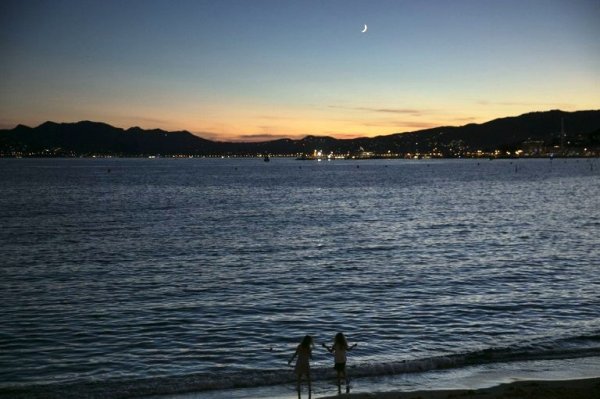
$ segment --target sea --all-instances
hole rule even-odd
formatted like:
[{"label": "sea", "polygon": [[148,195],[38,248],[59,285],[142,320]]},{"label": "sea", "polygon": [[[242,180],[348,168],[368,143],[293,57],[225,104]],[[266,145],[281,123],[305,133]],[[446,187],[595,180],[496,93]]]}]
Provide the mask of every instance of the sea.
[{"label": "sea", "polygon": [[297,161],[289,158],[271,158],[270,163],[258,158],[93,158],[85,159],[0,159],[0,397],[61,397],[116,398],[192,394],[196,397],[229,397],[234,389],[250,390],[246,397],[295,397],[295,374],[287,362],[306,333],[314,338],[312,373],[316,395],[337,394],[332,357],[321,347],[341,331],[356,348],[348,353],[348,371],[354,387],[372,378],[400,378],[440,370],[455,373],[470,367],[507,367],[518,363],[578,360],[600,376],[600,159],[462,159]]}]

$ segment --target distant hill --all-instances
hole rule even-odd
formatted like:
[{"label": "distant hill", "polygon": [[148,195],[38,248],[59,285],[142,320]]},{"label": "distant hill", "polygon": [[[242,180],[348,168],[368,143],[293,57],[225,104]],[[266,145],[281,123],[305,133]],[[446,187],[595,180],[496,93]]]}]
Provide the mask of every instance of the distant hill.
[{"label": "distant hill", "polygon": [[138,127],[134,127],[126,130],[103,123],[83,121],[75,123],[62,123],[46,122],[34,128],[20,125],[11,130],[0,130],[0,152],[5,152],[9,149],[26,152],[40,153],[46,150],[61,151],[65,153],[88,154],[140,155],[145,154],[192,154],[200,152],[217,150],[218,146],[214,143],[196,136],[187,131],[175,132],[170,132],[159,130],[144,130]]},{"label": "distant hill", "polygon": [[[452,156],[461,151],[492,151],[496,149],[513,149],[532,142],[545,146],[561,145],[584,146],[600,149],[600,110],[568,112],[553,110],[544,112],[533,112],[514,117],[501,118],[480,124],[470,124],[463,126],[446,126],[406,133],[399,133],[371,138],[342,139],[320,136],[308,136],[300,140],[285,139],[255,143],[220,142],[203,139],[187,131],[170,132],[157,129],[147,130],[135,127],[126,130],[103,123],[86,121],[74,123],[62,123],[46,122],[34,128],[21,125],[9,130],[0,130],[0,155],[8,156],[16,154],[42,156],[110,155],[117,156],[174,155],[253,155],[265,153],[294,155],[302,153],[311,154],[316,148],[325,152],[348,153],[366,151],[383,154],[389,152],[400,154],[419,152],[423,153],[436,151],[446,156]],[[566,137],[561,137],[561,121],[564,121]]]}]

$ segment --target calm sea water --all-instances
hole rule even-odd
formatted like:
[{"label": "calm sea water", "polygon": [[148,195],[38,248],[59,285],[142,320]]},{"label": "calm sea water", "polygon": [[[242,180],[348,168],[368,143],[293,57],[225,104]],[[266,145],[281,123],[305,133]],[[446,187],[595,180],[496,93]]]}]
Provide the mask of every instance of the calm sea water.
[{"label": "calm sea water", "polygon": [[[596,160],[389,160],[320,162],[274,159],[269,164],[255,159],[0,159],[0,389],[41,384],[86,384],[93,380],[115,386],[156,377],[176,392],[183,384],[197,389],[284,382],[293,377],[286,363],[303,334],[312,334],[319,345],[341,330],[358,346],[349,356],[356,375],[372,375],[453,364],[469,364],[500,359],[581,356],[600,353],[600,162]],[[324,350],[314,349],[315,376],[328,373],[333,361]]]}]

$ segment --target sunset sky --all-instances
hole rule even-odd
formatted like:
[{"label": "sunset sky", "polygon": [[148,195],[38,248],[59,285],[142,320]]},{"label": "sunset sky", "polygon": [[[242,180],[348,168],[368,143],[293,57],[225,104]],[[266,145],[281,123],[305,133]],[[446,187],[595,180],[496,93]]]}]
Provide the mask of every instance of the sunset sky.
[{"label": "sunset sky", "polygon": [[[263,140],[279,137],[301,137],[309,134],[348,137],[384,135],[442,125],[462,125],[531,111],[600,109],[600,0],[471,0],[393,0],[325,0],[315,1],[259,0],[179,1],[85,0],[63,1],[3,0],[0,4],[0,128],[11,128],[20,123],[35,127],[44,121],[71,122],[82,120],[103,121],[122,128],[134,126],[190,131],[205,138],[224,140]],[[360,33],[366,23],[369,31]]]}]

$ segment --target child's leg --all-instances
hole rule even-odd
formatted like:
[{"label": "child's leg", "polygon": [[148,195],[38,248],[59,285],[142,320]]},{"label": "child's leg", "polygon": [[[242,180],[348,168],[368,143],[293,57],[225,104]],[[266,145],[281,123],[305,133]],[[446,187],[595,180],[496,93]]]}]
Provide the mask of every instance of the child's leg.
[{"label": "child's leg", "polygon": [[348,378],[346,369],[344,369],[343,374],[346,386],[346,393],[349,393],[350,388],[349,385],[349,378]]},{"label": "child's leg", "polygon": [[298,399],[301,399],[301,374],[298,374],[297,377],[297,387]]},{"label": "child's leg", "polygon": [[349,379],[350,378],[346,377],[346,393],[349,393],[350,391],[350,384]]}]

